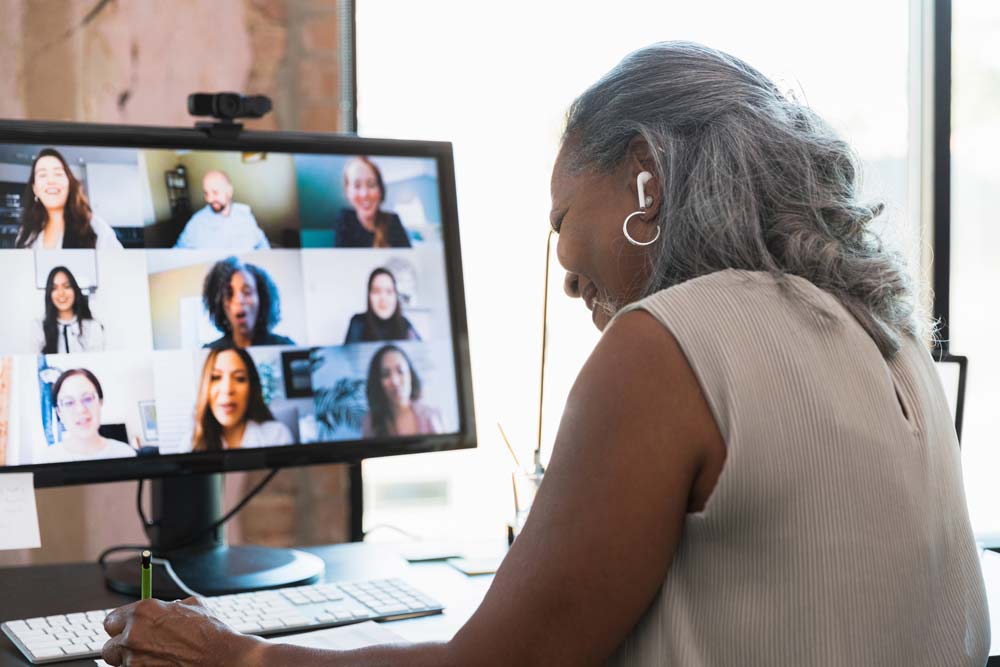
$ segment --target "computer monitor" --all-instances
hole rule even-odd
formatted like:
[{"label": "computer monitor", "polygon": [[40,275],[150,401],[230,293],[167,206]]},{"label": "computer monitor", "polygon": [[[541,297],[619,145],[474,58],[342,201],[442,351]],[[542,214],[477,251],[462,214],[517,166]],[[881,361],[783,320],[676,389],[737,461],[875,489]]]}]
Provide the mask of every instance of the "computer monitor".
[{"label": "computer monitor", "polygon": [[[183,543],[219,513],[217,472],[335,462],[475,446],[475,430],[451,144],[447,143],[366,139],[337,135],[0,121],[0,473],[33,471],[36,487],[150,478],[163,480],[154,499],[159,525],[153,545],[163,549]],[[265,566],[257,556],[237,567],[218,533],[184,546],[194,575],[210,593],[292,583],[310,578],[254,577]],[[255,575],[215,586],[206,556],[221,568]]]}]

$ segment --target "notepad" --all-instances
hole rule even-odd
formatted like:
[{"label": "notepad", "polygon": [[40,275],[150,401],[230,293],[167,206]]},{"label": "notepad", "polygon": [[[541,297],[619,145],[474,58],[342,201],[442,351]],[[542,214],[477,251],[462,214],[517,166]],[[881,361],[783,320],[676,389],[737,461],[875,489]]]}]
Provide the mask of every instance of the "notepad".
[{"label": "notepad", "polygon": [[31,548],[40,548],[40,536],[33,478],[33,473],[5,473],[0,476],[0,550]]}]

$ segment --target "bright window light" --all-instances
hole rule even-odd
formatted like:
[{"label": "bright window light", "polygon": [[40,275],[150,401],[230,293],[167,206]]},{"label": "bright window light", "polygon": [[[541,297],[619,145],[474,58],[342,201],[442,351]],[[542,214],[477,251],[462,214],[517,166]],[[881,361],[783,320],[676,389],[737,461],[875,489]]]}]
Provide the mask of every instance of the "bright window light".
[{"label": "bright window light", "polygon": [[[373,460],[365,463],[366,525],[392,524],[424,537],[492,538],[503,535],[503,524],[512,516],[511,461],[495,426],[501,422],[522,461],[529,460],[536,440],[544,260],[549,208],[549,178],[567,108],[572,100],[629,52],[656,41],[680,39],[700,42],[743,58],[808,103],[853,145],[865,164],[865,192],[888,203],[884,227],[888,238],[913,257],[918,247],[916,217],[907,210],[909,0],[853,0],[816,4],[788,0],[590,3],[566,0],[490,4],[457,1],[361,0],[357,7],[358,128],[362,136],[444,140],[454,143],[459,211],[479,441],[478,450]],[[562,272],[553,259],[543,451],[549,453],[568,389],[598,336],[583,305],[562,295]],[[408,504],[384,489],[396,483],[410,489],[438,489],[444,496],[423,496]],[[397,498],[395,503],[378,502],[381,497]]]}]

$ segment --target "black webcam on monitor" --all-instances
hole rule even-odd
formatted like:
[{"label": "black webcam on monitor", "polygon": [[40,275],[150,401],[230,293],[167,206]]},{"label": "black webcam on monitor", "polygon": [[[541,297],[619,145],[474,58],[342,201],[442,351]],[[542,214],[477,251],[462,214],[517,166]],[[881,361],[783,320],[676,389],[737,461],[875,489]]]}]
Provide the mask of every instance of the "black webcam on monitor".
[{"label": "black webcam on monitor", "polygon": [[236,92],[221,92],[219,93],[193,93],[188,96],[188,113],[195,116],[210,116],[225,122],[240,118],[261,118],[272,110],[272,102],[267,96],[259,95],[246,96]]}]

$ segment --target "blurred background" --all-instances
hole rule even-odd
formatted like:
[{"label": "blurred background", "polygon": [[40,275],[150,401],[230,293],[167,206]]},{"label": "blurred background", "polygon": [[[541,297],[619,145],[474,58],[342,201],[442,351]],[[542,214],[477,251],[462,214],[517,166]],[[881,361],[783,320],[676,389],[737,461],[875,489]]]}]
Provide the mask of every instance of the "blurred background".
[{"label": "blurred background", "polygon": [[[476,450],[383,459],[364,463],[365,527],[372,539],[398,539],[400,531],[376,529],[387,525],[426,539],[486,539],[500,535],[513,510],[509,481],[510,459],[496,429],[501,422],[521,460],[528,459],[538,440],[547,458],[568,388],[598,337],[582,304],[562,297],[562,274],[553,260],[550,284],[548,366],[540,426],[538,387],[550,174],[567,108],[574,98],[631,51],[658,40],[695,40],[745,59],[825,118],[854,146],[864,166],[864,193],[887,204],[878,228],[885,241],[905,255],[927,312],[932,312],[934,170],[931,159],[935,8],[949,7],[952,24],[950,350],[970,357],[962,455],[972,522],[979,536],[1000,535],[997,501],[1000,353],[994,340],[1000,327],[1000,218],[992,194],[1000,183],[994,156],[1000,151],[1000,4],[992,0],[843,0],[837,3],[623,0],[613,3],[515,0],[489,5],[451,0],[239,0],[155,2],[151,0],[0,0],[0,117],[189,126],[184,100],[189,92],[231,90],[271,95],[276,110],[252,128],[341,132],[354,129],[366,137],[449,140],[454,146],[479,445]],[[342,465],[283,470],[229,527],[230,540],[274,544],[312,544],[348,538],[347,475]],[[135,485],[127,483],[39,491],[43,549],[0,554],[0,563],[90,559],[105,545],[139,538],[139,524],[116,527],[87,517],[108,507],[131,507]],[[237,494],[254,476],[230,475],[226,485]]]}]

